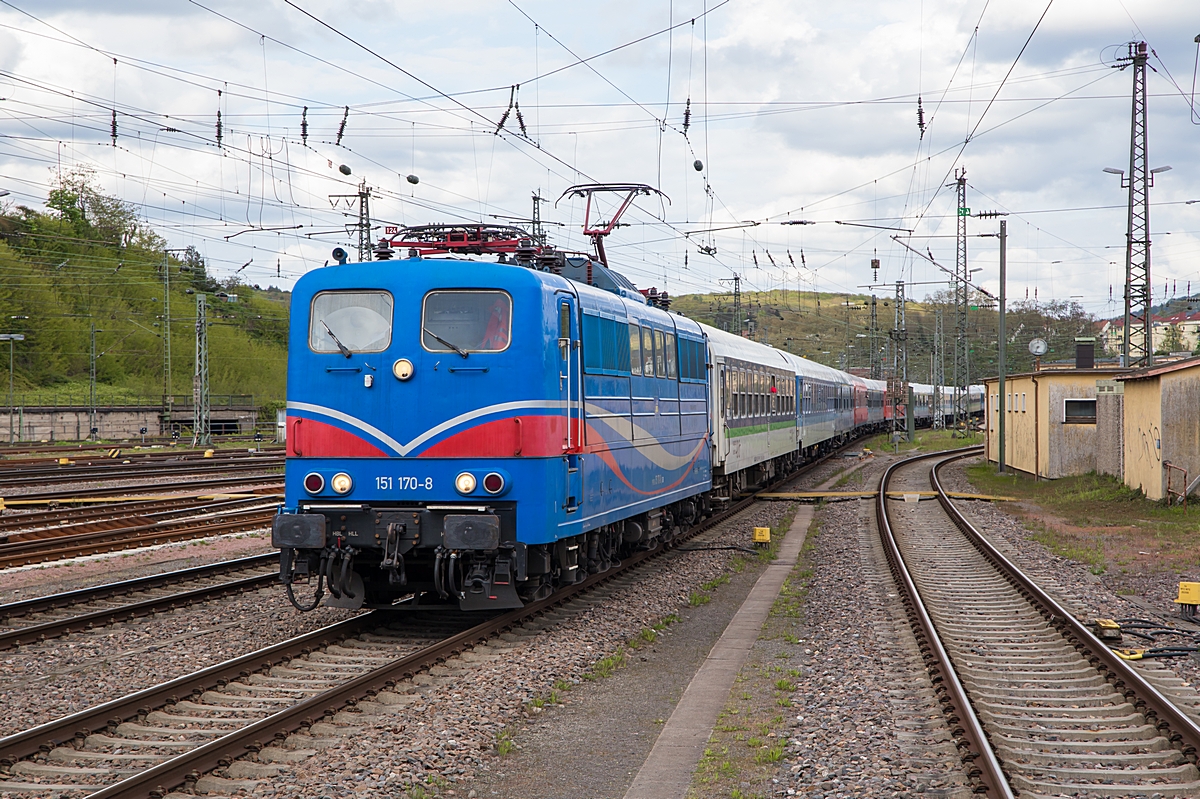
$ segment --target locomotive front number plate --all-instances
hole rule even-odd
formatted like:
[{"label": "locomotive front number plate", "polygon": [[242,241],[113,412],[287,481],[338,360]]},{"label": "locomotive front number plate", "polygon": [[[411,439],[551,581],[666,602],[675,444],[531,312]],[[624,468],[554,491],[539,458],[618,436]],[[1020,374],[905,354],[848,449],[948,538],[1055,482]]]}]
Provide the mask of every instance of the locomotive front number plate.
[{"label": "locomotive front number plate", "polygon": [[420,478],[413,476],[401,476],[397,477],[387,476],[376,476],[376,488],[381,491],[400,490],[432,490],[434,485],[433,477]]}]

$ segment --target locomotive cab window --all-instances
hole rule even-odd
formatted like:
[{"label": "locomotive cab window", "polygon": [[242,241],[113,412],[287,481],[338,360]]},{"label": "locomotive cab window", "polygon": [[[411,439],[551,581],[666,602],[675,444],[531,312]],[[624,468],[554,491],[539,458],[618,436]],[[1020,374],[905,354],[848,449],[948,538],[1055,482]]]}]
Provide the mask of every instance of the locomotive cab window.
[{"label": "locomotive cab window", "polygon": [[347,355],[351,352],[381,352],[391,344],[393,299],[390,293],[382,291],[329,291],[317,293],[312,302],[310,317],[309,345],[311,350],[320,353],[342,353]]},{"label": "locomotive cab window", "polygon": [[509,348],[511,333],[511,298],[507,293],[499,291],[455,291],[433,291],[425,296],[422,313],[422,346],[429,352],[499,352]]}]

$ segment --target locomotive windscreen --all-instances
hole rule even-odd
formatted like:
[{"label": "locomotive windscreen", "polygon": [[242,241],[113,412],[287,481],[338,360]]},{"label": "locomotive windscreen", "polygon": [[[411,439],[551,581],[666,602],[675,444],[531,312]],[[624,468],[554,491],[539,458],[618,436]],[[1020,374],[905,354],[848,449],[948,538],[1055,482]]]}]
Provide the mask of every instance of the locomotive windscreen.
[{"label": "locomotive windscreen", "polygon": [[393,300],[389,293],[381,291],[339,291],[318,293],[313,299],[310,320],[309,345],[314,352],[340,352],[339,341],[348,351],[367,352],[381,352],[389,346],[392,332]]},{"label": "locomotive windscreen", "polygon": [[450,352],[456,349],[466,352],[499,352],[508,348],[511,330],[511,299],[508,294],[500,291],[434,291],[425,296],[422,320],[424,349],[434,352]]}]

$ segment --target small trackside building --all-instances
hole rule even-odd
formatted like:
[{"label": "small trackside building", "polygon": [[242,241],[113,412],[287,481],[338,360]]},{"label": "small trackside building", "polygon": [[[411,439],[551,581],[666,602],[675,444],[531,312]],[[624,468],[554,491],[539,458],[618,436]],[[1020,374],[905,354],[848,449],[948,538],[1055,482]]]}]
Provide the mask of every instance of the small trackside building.
[{"label": "small trackside building", "polygon": [[[1097,431],[1097,381],[1110,379],[1123,372],[1117,369],[1063,369],[1017,374],[1006,376],[1005,393],[1005,457],[1007,467],[1041,478],[1052,479],[1083,474],[1096,469]],[[990,462],[997,463],[999,456],[999,414],[998,377],[990,377],[983,380],[986,390],[985,433],[985,454]]]},{"label": "small trackside building", "polygon": [[[1161,500],[1167,497],[1168,475],[1167,463],[1186,470],[1188,482],[1200,474],[1200,358],[1190,358],[1128,373],[1118,378],[1124,389],[1123,413],[1124,417],[1123,466],[1125,485],[1142,490],[1148,499]],[[1171,478],[1171,488],[1179,492],[1183,487],[1184,476],[1176,471]]]}]

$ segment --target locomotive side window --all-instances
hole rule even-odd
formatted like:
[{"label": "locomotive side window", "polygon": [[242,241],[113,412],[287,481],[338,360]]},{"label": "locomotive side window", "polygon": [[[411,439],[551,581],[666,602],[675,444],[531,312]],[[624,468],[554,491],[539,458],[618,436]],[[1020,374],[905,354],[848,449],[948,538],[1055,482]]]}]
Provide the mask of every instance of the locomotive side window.
[{"label": "locomotive side window", "polygon": [[654,354],[655,372],[657,377],[662,378],[667,377],[666,368],[664,333],[660,330],[653,330],[654,342]]},{"label": "locomotive side window", "polygon": [[391,344],[393,301],[391,293],[380,291],[330,291],[317,293],[312,302],[310,317],[309,345],[311,350],[320,353],[342,353],[347,355],[351,352],[381,352]]},{"label": "locomotive side window", "polygon": [[642,376],[642,370],[641,337],[640,328],[635,324],[629,324],[628,328],[630,363],[630,371],[633,376]]},{"label": "locomotive side window", "polygon": [[511,333],[511,299],[507,293],[499,291],[433,291],[425,296],[422,313],[422,346],[429,352],[499,352],[509,348]]},{"label": "locomotive side window", "polygon": [[666,372],[665,376],[671,379],[675,379],[678,373],[676,359],[676,346],[674,334],[669,333],[665,333],[663,351],[665,356],[666,366]]}]

